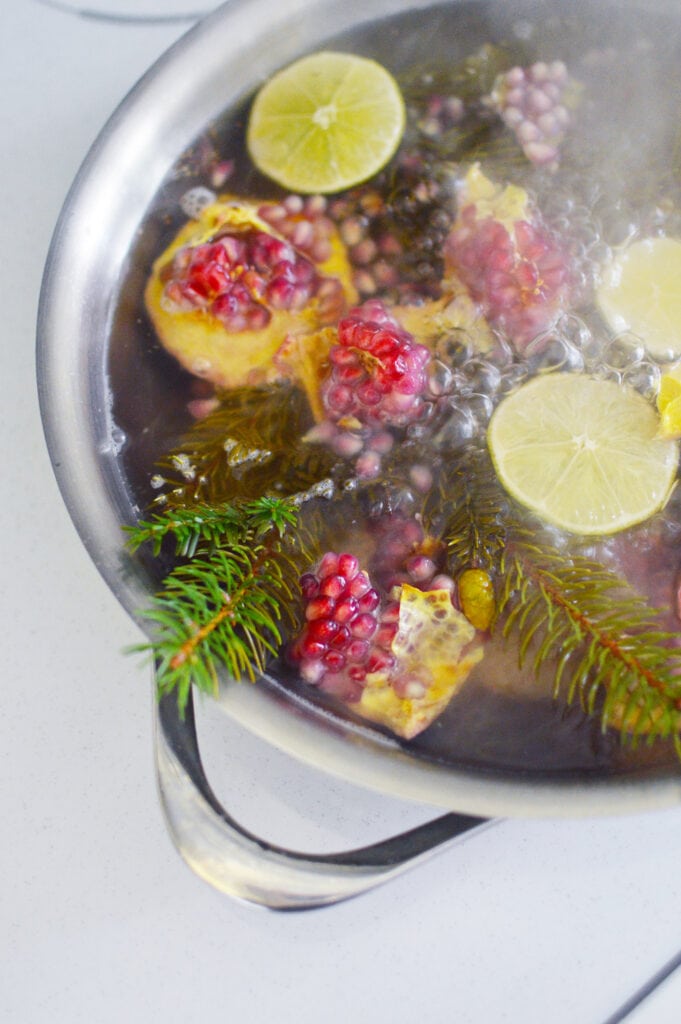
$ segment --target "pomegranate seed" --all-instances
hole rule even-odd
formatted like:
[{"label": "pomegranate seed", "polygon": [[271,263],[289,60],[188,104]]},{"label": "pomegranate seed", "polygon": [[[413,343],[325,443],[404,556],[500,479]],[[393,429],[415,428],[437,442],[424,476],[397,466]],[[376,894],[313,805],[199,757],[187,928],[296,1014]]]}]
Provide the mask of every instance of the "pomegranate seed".
[{"label": "pomegranate seed", "polygon": [[327,618],[333,615],[337,603],[331,597],[325,596],[313,598],[308,604],[305,611],[306,619],[310,621],[322,618]]},{"label": "pomegranate seed", "polygon": [[340,575],[330,575],[323,578],[320,584],[320,594],[332,598],[340,598],[346,587],[346,578]]}]

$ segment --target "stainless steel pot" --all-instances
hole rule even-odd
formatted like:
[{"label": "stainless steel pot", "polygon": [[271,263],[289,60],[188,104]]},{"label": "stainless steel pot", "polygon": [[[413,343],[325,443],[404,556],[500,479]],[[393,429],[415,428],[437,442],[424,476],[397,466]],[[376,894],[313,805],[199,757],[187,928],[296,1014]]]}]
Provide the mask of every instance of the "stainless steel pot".
[{"label": "stainless steel pot", "polygon": [[[186,35],[146,74],[106,125],[79,172],[60,217],[46,267],[38,321],[39,389],[48,446],[63,496],[83,541],[106,582],[132,617],[144,606],[155,583],[147,566],[127,555],[120,526],[138,515],[120,455],[122,437],[112,415],[111,370],[113,325],[120,313],[120,286],[146,214],[176,159],[215,118],[277,68],[340,32],[391,14],[429,7],[425,0],[285,0],[274,6],[267,0],[231,0]],[[657,771],[542,773],[453,764],[350,723],[292,697],[265,681],[261,686],[226,686],[222,700],[226,711],[243,726],[295,756],[356,783],[453,810],[432,825],[373,848],[334,858],[306,858],[273,848],[240,830],[214,798],[201,766],[192,711],[181,721],[172,700],[160,702],[156,738],[160,789],[171,832],[182,854],[200,875],[227,892],[273,906],[308,906],[340,899],[384,879],[445,838],[479,826],[488,816],[613,814],[675,804],[681,799],[681,773],[676,765]],[[619,6],[674,13],[676,1],[647,3],[631,1]],[[154,382],[139,381],[140,399],[153,402]],[[461,3],[461,11],[484,5]]]}]

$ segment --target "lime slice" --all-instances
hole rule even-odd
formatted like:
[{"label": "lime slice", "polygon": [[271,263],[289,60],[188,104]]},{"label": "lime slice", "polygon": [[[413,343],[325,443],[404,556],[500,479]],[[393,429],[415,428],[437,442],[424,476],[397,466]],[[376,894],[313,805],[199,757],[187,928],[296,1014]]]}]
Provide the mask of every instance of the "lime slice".
[{"label": "lime slice", "polygon": [[499,479],[512,497],[548,522],[574,533],[589,535],[611,534],[643,521],[666,504],[675,480],[679,456],[679,443],[658,436],[659,418],[654,408],[636,391],[611,381],[597,380],[581,375],[553,373],[533,379],[503,401],[492,416],[488,432],[488,444]]},{"label": "lime slice", "polygon": [[258,93],[252,108],[248,127],[247,144],[250,155],[259,170],[290,191],[306,193],[332,193],[366,180],[380,170],[393,155],[401,139],[405,122],[404,102],[397,83],[384,67],[372,60],[344,53],[321,52],[299,60],[273,76]]},{"label": "lime slice", "polygon": [[596,296],[598,305],[609,326],[617,333],[628,331],[639,337],[650,354],[661,359],[674,358],[681,353],[681,240],[660,237],[635,242],[618,252],[604,268]]}]

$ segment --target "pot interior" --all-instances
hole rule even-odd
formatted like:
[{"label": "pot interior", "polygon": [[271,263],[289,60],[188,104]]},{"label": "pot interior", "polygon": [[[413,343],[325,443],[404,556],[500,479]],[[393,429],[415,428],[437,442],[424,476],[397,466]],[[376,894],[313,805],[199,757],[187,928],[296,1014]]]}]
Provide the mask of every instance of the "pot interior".
[{"label": "pot interior", "polygon": [[[681,217],[673,208],[679,196],[677,124],[681,71],[678,60],[679,16],[673,5],[605,3],[510,3],[485,1],[428,6],[400,4],[296,5],[262,22],[263,3],[227,5],[178,45],[121,108],[85,167],[70,201],[55,244],[43,302],[43,334],[55,333],[56,290],[65,283],[65,267],[78,224],[99,199],[104,231],[111,227],[111,245],[84,253],[81,278],[86,310],[79,313],[79,396],[71,398],[75,407],[88,392],[93,413],[88,428],[102,498],[109,508],[106,543],[97,537],[96,510],[84,508],[72,470],[62,470],[61,484],[80,530],[107,579],[133,614],[160,580],[164,566],[144,555],[131,561],[111,525],[134,521],[154,501],[156,464],[190,428],[198,384],[161,348],[145,308],[143,293],[151,265],[185,220],[179,201],[191,187],[209,185],[216,163],[234,161],[225,189],[239,195],[278,199],[285,194],[256,173],[244,154],[247,114],[253,91],[274,68],[316,48],[347,50],[375,58],[399,77],[419,67],[457,63],[486,47],[508,47],[529,62],[563,60],[584,91],[569,160],[551,179],[514,166],[512,179],[528,188],[557,221],[573,212],[580,221],[579,244],[597,259],[656,209],[651,195],[664,199],[651,230],[681,235]],[[386,766],[363,772],[370,783],[389,789],[390,757],[418,766],[435,767],[440,776],[543,787],[553,782],[576,795],[592,784],[612,794],[633,784],[670,781],[678,775],[678,762],[671,743],[624,745],[616,729],[603,730],[597,717],[553,699],[549,688],[529,685],[527,670],[517,671],[505,654],[483,659],[473,679],[428,730],[407,743],[360,721],[332,699],[302,684],[291,670],[279,665],[257,686],[280,714],[296,719],[294,748],[299,742],[301,714],[310,730],[342,736],[348,750],[357,742]],[[47,396],[52,356],[44,356],[44,404],[55,460],[67,449],[72,460],[74,442],[57,423],[59,397]],[[207,53],[211,59],[181,86],[187,94],[180,102],[169,88],[189,67],[193,49],[197,66]],[[102,166],[113,145],[118,179],[114,196]],[[216,95],[220,63],[217,40],[226,48],[222,93]],[[426,772],[418,796],[430,797]],[[93,288],[111,289],[101,302]],[[120,156],[127,139],[132,153]]]}]

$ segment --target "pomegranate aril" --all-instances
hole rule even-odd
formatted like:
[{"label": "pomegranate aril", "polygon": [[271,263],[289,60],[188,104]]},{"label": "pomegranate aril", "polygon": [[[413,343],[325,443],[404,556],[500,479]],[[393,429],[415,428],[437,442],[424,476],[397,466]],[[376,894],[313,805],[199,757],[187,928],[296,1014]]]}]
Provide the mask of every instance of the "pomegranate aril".
[{"label": "pomegranate aril", "polygon": [[373,616],[367,613],[362,613],[357,616],[350,625],[350,629],[353,636],[360,639],[369,639],[373,636],[377,629],[377,621]]},{"label": "pomegranate aril", "polygon": [[309,623],[307,629],[307,637],[313,642],[317,642],[326,645],[333,640],[338,633],[340,628],[339,624],[332,619],[316,619]]},{"label": "pomegranate aril", "polygon": [[[346,623],[356,615],[359,609],[359,604],[357,600],[351,597],[348,597],[338,602],[335,608],[334,616],[336,620],[341,623]],[[333,600],[329,598],[328,600]]]},{"label": "pomegranate aril", "polygon": [[326,596],[334,598],[339,598],[342,594],[346,587],[346,580],[344,576],[334,574],[326,576],[321,580],[320,587],[320,594]]},{"label": "pomegranate aril", "polygon": [[309,600],[317,595],[319,588],[319,584],[317,579],[313,573],[307,573],[300,577],[300,585],[304,600]]},{"label": "pomegranate aril", "polygon": [[352,580],[357,574],[359,570],[359,562],[355,555],[344,553],[338,557],[338,573],[348,581]]},{"label": "pomegranate aril", "polygon": [[357,663],[364,662],[369,652],[369,645],[367,641],[358,639],[353,639],[347,646],[345,650],[345,655],[348,662]]},{"label": "pomegranate aril", "polygon": [[340,672],[345,666],[346,660],[343,654],[338,651],[329,651],[324,655],[323,660],[325,666],[333,672]]},{"label": "pomegranate aril", "polygon": [[371,612],[378,608],[380,601],[380,597],[378,593],[375,589],[371,588],[364,593],[359,599],[357,603],[358,607],[361,612]]},{"label": "pomegranate aril", "polygon": [[329,644],[336,649],[342,650],[345,649],[352,639],[352,636],[350,630],[347,625],[340,624],[335,636]]},{"label": "pomegranate aril", "polygon": [[359,572],[349,583],[348,590],[351,596],[360,598],[367,593],[367,591],[371,589],[371,584],[367,574],[363,572]]},{"label": "pomegranate aril", "polygon": [[393,668],[396,662],[396,658],[387,651],[378,648],[374,648],[366,664],[366,673],[371,673],[388,671]]},{"label": "pomegranate aril", "polygon": [[299,646],[300,656],[306,660],[314,660],[320,658],[326,651],[326,644],[307,636],[303,636],[300,641]]},{"label": "pomegranate aril", "polygon": [[313,598],[308,604],[305,611],[306,620],[310,621],[329,617],[335,612],[336,604],[332,597],[324,596]]}]

